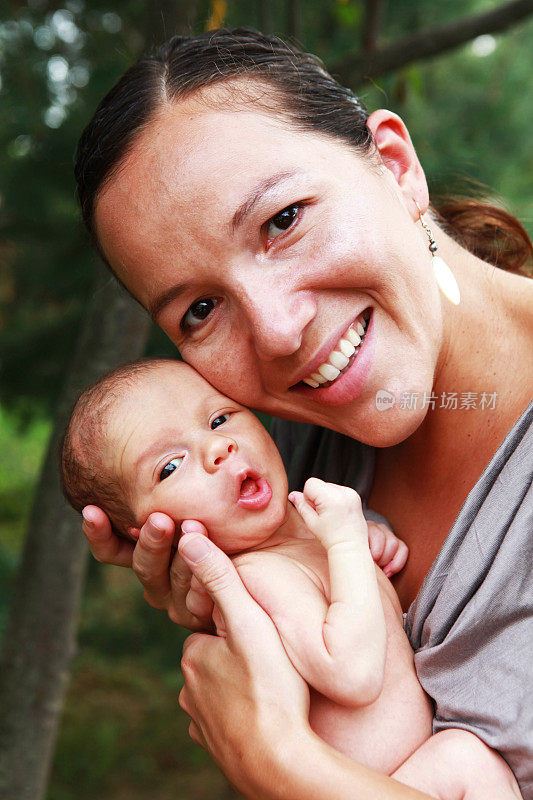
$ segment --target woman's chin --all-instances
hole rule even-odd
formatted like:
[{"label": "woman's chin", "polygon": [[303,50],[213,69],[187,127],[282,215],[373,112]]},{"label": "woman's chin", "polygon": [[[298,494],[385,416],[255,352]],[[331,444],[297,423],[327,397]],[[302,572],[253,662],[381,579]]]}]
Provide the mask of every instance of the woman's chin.
[{"label": "woman's chin", "polygon": [[408,409],[401,406],[396,400],[392,401],[392,396],[389,392],[382,403],[374,403],[366,408],[364,413],[351,416],[347,414],[343,419],[338,419],[325,426],[349,437],[374,447],[382,448],[395,446],[409,438],[421,425],[427,413],[427,409]]},{"label": "woman's chin", "polygon": [[409,438],[419,427],[425,418],[427,410],[408,410],[399,408],[397,409],[392,408],[387,411],[376,412],[374,425],[368,443],[375,447],[391,447],[399,444]]}]

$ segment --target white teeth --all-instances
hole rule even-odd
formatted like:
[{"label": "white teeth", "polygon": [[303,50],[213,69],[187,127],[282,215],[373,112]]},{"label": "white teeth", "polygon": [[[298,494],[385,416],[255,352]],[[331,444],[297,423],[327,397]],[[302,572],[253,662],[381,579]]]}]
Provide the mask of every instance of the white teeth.
[{"label": "white teeth", "polygon": [[357,332],[355,331],[351,328],[349,328],[346,335],[346,338],[356,347],[361,344],[361,339]]},{"label": "white teeth", "polygon": [[341,370],[347,366],[349,362],[349,358],[337,351],[333,351],[328,358],[328,362],[338,369]]},{"label": "white teeth", "polygon": [[366,310],[359,320],[351,326],[340,340],[336,347],[330,354],[326,362],[320,365],[317,370],[302,380],[304,383],[313,388],[317,388],[321,385],[336,380],[341,373],[348,365],[352,357],[356,356],[359,351],[363,336],[364,337],[370,316],[370,311]]},{"label": "white teeth", "polygon": [[341,339],[338,346],[341,351],[346,357],[350,358],[353,354],[355,349],[353,345],[346,339]]},{"label": "white teeth", "polygon": [[328,363],[324,363],[318,368],[318,372],[328,381],[332,381],[340,375],[340,370]]}]

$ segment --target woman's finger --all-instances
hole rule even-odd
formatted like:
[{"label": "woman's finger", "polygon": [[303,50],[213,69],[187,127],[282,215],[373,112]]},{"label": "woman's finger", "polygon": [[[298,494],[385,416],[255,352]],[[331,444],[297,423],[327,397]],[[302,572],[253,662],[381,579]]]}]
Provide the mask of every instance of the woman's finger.
[{"label": "woman's finger", "polygon": [[134,544],[116,535],[113,531],[107,515],[97,506],[89,505],[84,508],[82,514],[83,520],[82,529],[88,541],[93,556],[100,562],[131,568],[134,549]]},{"label": "woman's finger", "polygon": [[186,596],[185,603],[187,611],[198,619],[206,621],[206,625],[210,627],[214,606],[213,600],[212,600],[203,587],[201,587],[201,591],[197,591],[191,588]]},{"label": "woman's finger", "polygon": [[201,730],[192,717],[193,717],[193,707],[185,685],[180,692],[178,699],[178,703],[181,708],[191,719],[189,726],[189,734],[192,740],[201,747],[206,748],[206,743]]},{"label": "woman's finger", "polygon": [[171,518],[161,513],[152,513],[141,529],[138,541],[133,554],[133,568],[145,591],[145,597],[152,606],[163,609],[168,609],[170,602],[171,588],[170,584],[169,565],[174,534],[174,524]]},{"label": "woman's finger", "polygon": [[203,535],[191,534],[187,533],[183,535],[179,543],[179,552],[199,581],[203,585],[222,615],[228,636],[233,632],[242,636],[243,628],[262,623],[264,613],[251,598],[243,584],[233,564],[226,554]]},{"label": "woman's finger", "polygon": [[193,720],[192,720],[189,726],[189,733],[190,737],[194,743],[198,745],[204,749],[207,749],[207,745],[205,740],[202,734],[200,729]]},{"label": "woman's finger", "polygon": [[172,561],[170,572],[170,596],[169,617],[175,622],[192,630],[212,630],[213,626],[212,620],[213,602],[202,585],[197,580],[191,589],[191,583],[193,576],[189,567],[177,551]]},{"label": "woman's finger", "polygon": [[191,710],[188,696],[187,687],[183,686],[178,696],[178,703],[181,709],[191,717]]}]

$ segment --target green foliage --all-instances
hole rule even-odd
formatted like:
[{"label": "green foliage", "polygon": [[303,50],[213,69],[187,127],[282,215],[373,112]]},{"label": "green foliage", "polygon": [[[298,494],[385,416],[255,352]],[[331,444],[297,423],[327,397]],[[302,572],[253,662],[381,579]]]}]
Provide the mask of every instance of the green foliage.
[{"label": "green foliage", "polygon": [[50,430],[49,420],[35,419],[29,427],[21,430],[18,418],[0,408],[0,642],[5,627],[8,604],[12,581],[17,565],[23,533],[29,513],[33,488],[37,480]]},{"label": "green foliage", "polygon": [[146,658],[133,656],[115,659],[87,650],[79,657],[74,673],[60,735],[47,800],[116,800],[134,797],[138,800],[163,800],[171,797],[175,800],[210,800],[224,791],[225,781],[204,751],[193,744],[188,735],[188,721],[176,704],[180,685],[177,670],[166,673],[148,664]]}]

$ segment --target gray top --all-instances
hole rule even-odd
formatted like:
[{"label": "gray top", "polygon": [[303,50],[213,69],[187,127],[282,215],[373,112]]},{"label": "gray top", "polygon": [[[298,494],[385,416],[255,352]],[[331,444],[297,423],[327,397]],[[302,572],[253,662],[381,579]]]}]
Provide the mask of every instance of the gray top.
[{"label": "gray top", "polygon": [[[512,428],[468,496],[404,621],[414,653],[418,679],[435,704],[434,732],[452,727],[470,730],[503,755],[518,779],[524,800],[533,800],[533,719],[531,697],[531,666],[533,662],[533,583],[531,567],[533,557],[533,400]],[[275,419],[272,432],[288,470],[290,488],[301,488],[307,477],[313,476],[354,487],[366,502],[372,485],[374,466],[374,449],[323,428]],[[373,512],[367,515],[384,519]]]}]

